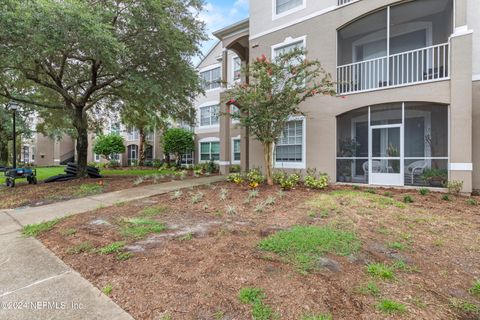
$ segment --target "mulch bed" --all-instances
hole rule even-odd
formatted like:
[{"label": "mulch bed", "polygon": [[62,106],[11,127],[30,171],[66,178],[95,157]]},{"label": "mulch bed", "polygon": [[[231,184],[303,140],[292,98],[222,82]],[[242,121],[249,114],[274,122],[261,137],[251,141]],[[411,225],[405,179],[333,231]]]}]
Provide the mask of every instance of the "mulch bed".
[{"label": "mulch bed", "polygon": [[[474,281],[480,278],[480,207],[466,204],[466,198],[456,196],[450,201],[441,200],[442,195],[434,192],[422,197],[416,191],[378,189],[376,193],[403,202],[404,196],[410,195],[415,201],[404,208],[388,205],[378,205],[361,196],[365,191],[342,186],[326,191],[313,191],[302,188],[282,193],[275,187],[261,186],[258,197],[247,202],[249,191],[246,187],[225,183],[186,190],[176,200],[169,194],[98,210],[63,220],[50,231],[41,235],[40,240],[60,258],[100,289],[112,285],[111,298],[136,319],[162,319],[165,315],[175,319],[251,319],[251,307],[240,303],[238,297],[239,290],[246,287],[262,288],[266,295],[265,301],[281,319],[302,319],[302,315],[331,313],[334,319],[385,319],[390,317],[375,308],[380,298],[386,298],[403,303],[408,308],[405,314],[390,318],[415,319],[478,319],[479,315],[466,312],[452,306],[452,299],[480,305],[480,299],[467,292]],[[362,244],[361,252],[345,258],[329,254],[325,257],[337,262],[339,270],[320,269],[304,275],[280,257],[260,251],[257,247],[258,242],[267,236],[295,225],[323,226],[327,224],[355,231]],[[125,239],[119,232],[118,226],[120,219],[140,216],[145,208],[163,208],[162,214],[152,218],[166,224],[168,229],[162,233],[148,236],[143,240]],[[98,248],[120,240],[127,240],[127,249],[133,256],[125,261],[118,261],[114,255],[102,255],[94,253],[67,254],[70,248],[86,242]],[[399,259],[406,261],[412,270],[397,270],[395,280],[388,281],[372,278],[366,271],[366,264],[373,262],[392,264]],[[315,206],[310,202],[338,190],[357,192],[360,196],[353,201],[347,197],[335,197],[335,209]],[[381,297],[376,297],[360,292],[358,288],[373,280],[381,290]],[[276,202],[260,212],[254,210],[269,197],[274,197]],[[403,242],[407,247],[402,250],[390,249],[388,243]],[[193,204],[192,200],[200,191],[203,195],[200,202]],[[75,235],[66,235],[65,230],[76,229]]]},{"label": "mulch bed", "polygon": [[[146,180],[139,184],[134,183],[140,177],[127,175],[113,175],[105,176],[100,179],[93,179],[85,178],[61,182],[47,183],[39,182],[38,185],[31,185],[22,182],[17,184],[15,188],[9,188],[2,186],[0,189],[0,209],[8,209],[29,206],[39,206],[72,199],[88,196],[88,194],[82,194],[79,190],[80,186],[86,184],[99,184],[102,188],[101,193],[106,193],[155,183],[159,183],[172,181],[172,178],[165,178],[155,182],[152,180]],[[186,178],[193,178],[190,172]],[[156,173],[152,170],[152,174]]]}]

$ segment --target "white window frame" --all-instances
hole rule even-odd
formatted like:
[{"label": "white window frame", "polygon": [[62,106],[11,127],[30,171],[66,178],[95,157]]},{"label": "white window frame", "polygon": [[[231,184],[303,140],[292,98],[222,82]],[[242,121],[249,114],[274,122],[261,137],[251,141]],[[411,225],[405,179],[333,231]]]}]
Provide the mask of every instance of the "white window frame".
[{"label": "white window frame", "polygon": [[218,101],[211,101],[198,106],[198,113],[197,117],[198,123],[198,128],[203,129],[215,128],[219,128],[220,124],[220,115],[219,117],[219,121],[217,124],[203,125],[201,123],[201,109],[203,108],[210,107],[218,107],[218,108],[220,112],[220,102]]},{"label": "white window frame", "polygon": [[307,0],[302,0],[302,5],[300,5],[284,12],[277,14],[277,0],[272,0],[272,19],[273,21],[289,15],[302,10],[306,8],[307,6]]},{"label": "white window frame", "polygon": [[241,75],[240,76],[238,79],[235,79],[235,61],[237,58],[240,62],[240,73],[242,68],[242,60],[237,55],[233,55],[231,61],[231,83],[234,85],[241,82]]},{"label": "white window frame", "polygon": [[303,44],[303,48],[306,49],[307,43],[307,36],[306,35],[296,38],[288,37],[281,43],[276,44],[271,46],[271,59],[273,60],[277,57],[276,52],[279,49],[292,45],[292,44],[302,42]]},{"label": "white window frame", "polygon": [[127,141],[135,141],[139,140],[139,131],[137,129],[131,128],[127,128]]},{"label": "white window frame", "polygon": [[[222,65],[223,64],[219,63],[200,69],[198,72],[199,77],[201,77],[201,74],[205,72],[211,71],[218,68],[220,69],[220,81],[222,81]],[[221,90],[222,88],[221,82],[220,84],[219,82],[219,87],[205,90],[205,93],[214,91]]]},{"label": "white window frame", "polygon": [[[204,143],[209,143],[216,142],[220,143],[220,139],[217,137],[207,137],[209,138],[204,138],[199,140],[198,143],[198,163],[207,163],[211,161],[209,160],[202,160],[201,157],[202,153],[201,152],[201,144]],[[214,160],[215,163],[217,163],[221,160]],[[210,150],[210,157],[211,155],[211,148]]]},{"label": "white window frame", "polygon": [[99,155],[95,153],[94,154],[94,162],[99,163],[101,160],[101,155]]},{"label": "white window frame", "polygon": [[240,154],[241,156],[241,136],[239,135],[236,137],[232,137],[231,140],[231,162],[233,165],[237,165],[241,163],[241,160],[235,160],[234,154],[235,156],[234,143],[237,139],[238,140],[240,141]]},{"label": "white window frame", "polygon": [[273,149],[273,160],[275,169],[306,169],[306,149],[307,147],[306,142],[307,142],[306,138],[307,134],[306,129],[306,120],[305,116],[292,116],[288,118],[288,122],[293,121],[302,121],[302,162],[277,162],[275,152],[276,154],[276,143]]}]

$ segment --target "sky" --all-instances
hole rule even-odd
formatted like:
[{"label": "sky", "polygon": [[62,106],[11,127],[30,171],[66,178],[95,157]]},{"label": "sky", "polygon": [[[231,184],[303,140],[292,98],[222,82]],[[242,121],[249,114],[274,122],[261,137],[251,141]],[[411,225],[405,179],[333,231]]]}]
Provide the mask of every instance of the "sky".
[{"label": "sky", "polygon": [[211,33],[224,27],[244,19],[248,17],[249,0],[206,0],[204,11],[201,13],[199,18],[206,23],[207,31],[210,40],[203,43],[202,46],[202,52],[206,54],[218,40]]}]

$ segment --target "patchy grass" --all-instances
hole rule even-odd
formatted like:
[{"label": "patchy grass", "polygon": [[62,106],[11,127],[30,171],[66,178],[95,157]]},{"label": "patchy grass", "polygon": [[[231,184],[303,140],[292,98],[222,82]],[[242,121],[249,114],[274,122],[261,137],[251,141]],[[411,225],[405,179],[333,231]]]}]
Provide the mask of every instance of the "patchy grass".
[{"label": "patchy grass", "polygon": [[386,314],[391,315],[398,314],[402,314],[406,312],[406,307],[404,304],[388,299],[383,299],[378,302],[376,306],[378,310]]},{"label": "patchy grass", "polygon": [[112,293],[113,289],[112,285],[111,284],[107,284],[102,290],[103,293],[108,296]]},{"label": "patchy grass", "polygon": [[466,200],[466,203],[469,205],[474,206],[478,206],[478,201],[476,199],[470,198]]},{"label": "patchy grass", "polygon": [[84,184],[80,185],[76,191],[75,190],[74,195],[77,197],[84,197],[99,194],[103,192],[103,188],[101,185],[94,183],[96,184]]},{"label": "patchy grass", "polygon": [[24,236],[29,237],[36,237],[42,233],[49,231],[57,224],[62,220],[60,219],[56,219],[54,220],[48,221],[36,224],[31,224],[24,226],[22,232]]},{"label": "patchy grass", "polygon": [[462,299],[454,298],[450,298],[450,303],[451,307],[463,313],[474,315],[480,315],[480,307],[466,300]]},{"label": "patchy grass", "polygon": [[276,253],[293,263],[303,271],[308,271],[314,268],[316,259],[324,254],[329,253],[345,256],[357,252],[360,247],[360,242],[357,237],[353,232],[340,230],[327,226],[322,227],[308,226],[296,226],[291,229],[286,231],[281,231],[261,241],[258,246],[262,250]]},{"label": "patchy grass", "polygon": [[107,255],[109,254],[118,253],[122,251],[126,243],[125,241],[118,241],[120,242],[115,242],[108,245],[100,248],[98,249],[97,250],[98,253]]},{"label": "patchy grass", "polygon": [[61,234],[66,237],[72,236],[76,234],[77,232],[78,231],[74,228],[69,228],[65,230],[63,230],[62,229]]},{"label": "patchy grass", "polygon": [[175,173],[175,171],[174,170],[162,169],[161,170],[154,168],[150,169],[100,169],[101,174],[106,176],[110,175],[125,176],[146,176],[155,174],[158,175],[170,175]]},{"label": "patchy grass", "polygon": [[[56,166],[54,167],[45,167],[37,168],[37,179],[39,182],[44,180],[52,176],[58,175],[59,174],[63,174],[64,172],[65,167],[63,166]],[[5,178],[3,174],[3,172],[0,176],[0,184],[4,184],[5,182]]]},{"label": "patchy grass", "polygon": [[274,319],[274,315],[271,308],[269,306],[265,305],[263,301],[266,297],[262,290],[257,288],[242,288],[239,293],[239,300],[244,304],[248,304],[252,306],[251,312],[253,320],[267,320]]},{"label": "patchy grass", "polygon": [[478,281],[475,281],[473,285],[469,290],[469,292],[473,295],[479,296],[480,298],[480,280],[476,280]]},{"label": "patchy grass", "polygon": [[375,282],[368,282],[368,283],[362,286],[357,287],[355,290],[357,292],[363,295],[370,295],[374,297],[379,297],[381,293],[381,291]]},{"label": "patchy grass", "polygon": [[79,254],[79,253],[88,252],[92,251],[94,249],[90,242],[83,242],[79,244],[68,249],[67,249],[66,253],[70,255]]},{"label": "patchy grass", "polygon": [[120,261],[125,261],[131,258],[132,256],[133,258],[133,254],[129,252],[118,252],[116,256],[116,259]]},{"label": "patchy grass", "polygon": [[406,249],[406,245],[404,243],[398,242],[392,242],[388,244],[388,247],[391,249],[398,250],[402,251],[400,250],[404,250]]},{"label": "patchy grass", "polygon": [[372,263],[367,265],[367,272],[372,276],[387,280],[390,280],[395,278],[395,272],[394,268],[383,263]]},{"label": "patchy grass", "polygon": [[123,224],[121,228],[121,232],[124,236],[128,237],[139,238],[143,238],[145,235],[153,233],[159,233],[167,229],[164,224],[157,221],[143,218],[131,218],[123,220]]},{"label": "patchy grass", "polygon": [[167,211],[167,208],[162,206],[154,206],[145,209],[141,212],[142,216],[147,217],[152,217],[162,215]]},{"label": "patchy grass", "polygon": [[363,206],[365,202],[369,203],[370,207],[381,209],[389,208],[387,207],[392,206],[399,208],[405,208],[405,204],[392,198],[389,196],[378,195],[375,190],[369,188],[370,192],[366,191],[366,192],[350,190],[339,190],[331,192],[331,196],[339,200],[344,205]]}]

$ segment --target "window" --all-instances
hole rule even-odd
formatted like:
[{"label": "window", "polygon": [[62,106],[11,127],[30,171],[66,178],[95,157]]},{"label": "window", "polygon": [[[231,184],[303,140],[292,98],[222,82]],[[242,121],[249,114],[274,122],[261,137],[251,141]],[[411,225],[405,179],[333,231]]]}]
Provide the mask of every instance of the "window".
[{"label": "window", "polygon": [[130,145],[127,147],[128,165],[132,165],[135,164],[138,159],[138,151],[139,149],[137,145]]},{"label": "window", "polygon": [[241,159],[241,146],[240,148],[241,140],[239,139],[234,139],[233,142],[233,161],[235,162],[239,162]]},{"label": "window", "polygon": [[117,123],[113,123],[115,124],[111,124],[110,129],[110,133],[113,134],[119,134],[120,132],[120,125]]},{"label": "window", "polygon": [[139,138],[139,134],[138,130],[134,129],[130,129],[132,128],[128,129],[127,138],[130,141],[138,140]]},{"label": "window", "polygon": [[101,156],[97,154],[94,154],[94,161],[96,162],[100,162],[101,158]]},{"label": "window", "polygon": [[275,0],[275,11],[276,15],[279,15],[287,12],[302,6],[304,5],[304,0]]},{"label": "window", "polygon": [[201,142],[200,145],[200,161],[208,161],[212,160],[216,161],[220,160],[220,143],[218,142]]},{"label": "window", "polygon": [[233,78],[234,82],[237,81],[241,79],[241,60],[239,57],[235,57],[233,60]]},{"label": "window", "polygon": [[295,168],[304,166],[304,123],[305,119],[300,119],[287,122],[286,126],[276,144],[275,156],[276,166],[279,167],[291,167]]},{"label": "window", "polygon": [[186,152],[181,155],[181,164],[186,166],[193,165],[194,163],[194,153],[192,152]]},{"label": "window", "polygon": [[219,106],[217,105],[213,105],[211,106],[201,107],[200,110],[200,126],[209,126],[218,125],[219,123],[219,119],[218,115],[219,111]]},{"label": "window", "polygon": [[32,153],[31,157],[32,161],[35,161],[35,155],[36,151],[35,147],[32,147]]},{"label": "window", "polygon": [[110,157],[112,161],[114,161],[119,162],[120,160],[120,156],[117,152],[116,154],[112,154]]},{"label": "window", "polygon": [[283,46],[274,47],[273,53],[273,57],[274,59],[279,56],[290,52],[298,48],[301,49],[305,47],[304,40],[304,39],[297,41],[287,44]]},{"label": "window", "polygon": [[219,67],[206,71],[200,73],[201,80],[202,82],[202,86],[204,90],[211,90],[216,89],[220,87],[221,77],[221,69],[222,68]]},{"label": "window", "polygon": [[25,163],[28,163],[30,159],[29,151],[29,147],[28,146],[24,146],[23,149],[23,159]]}]

